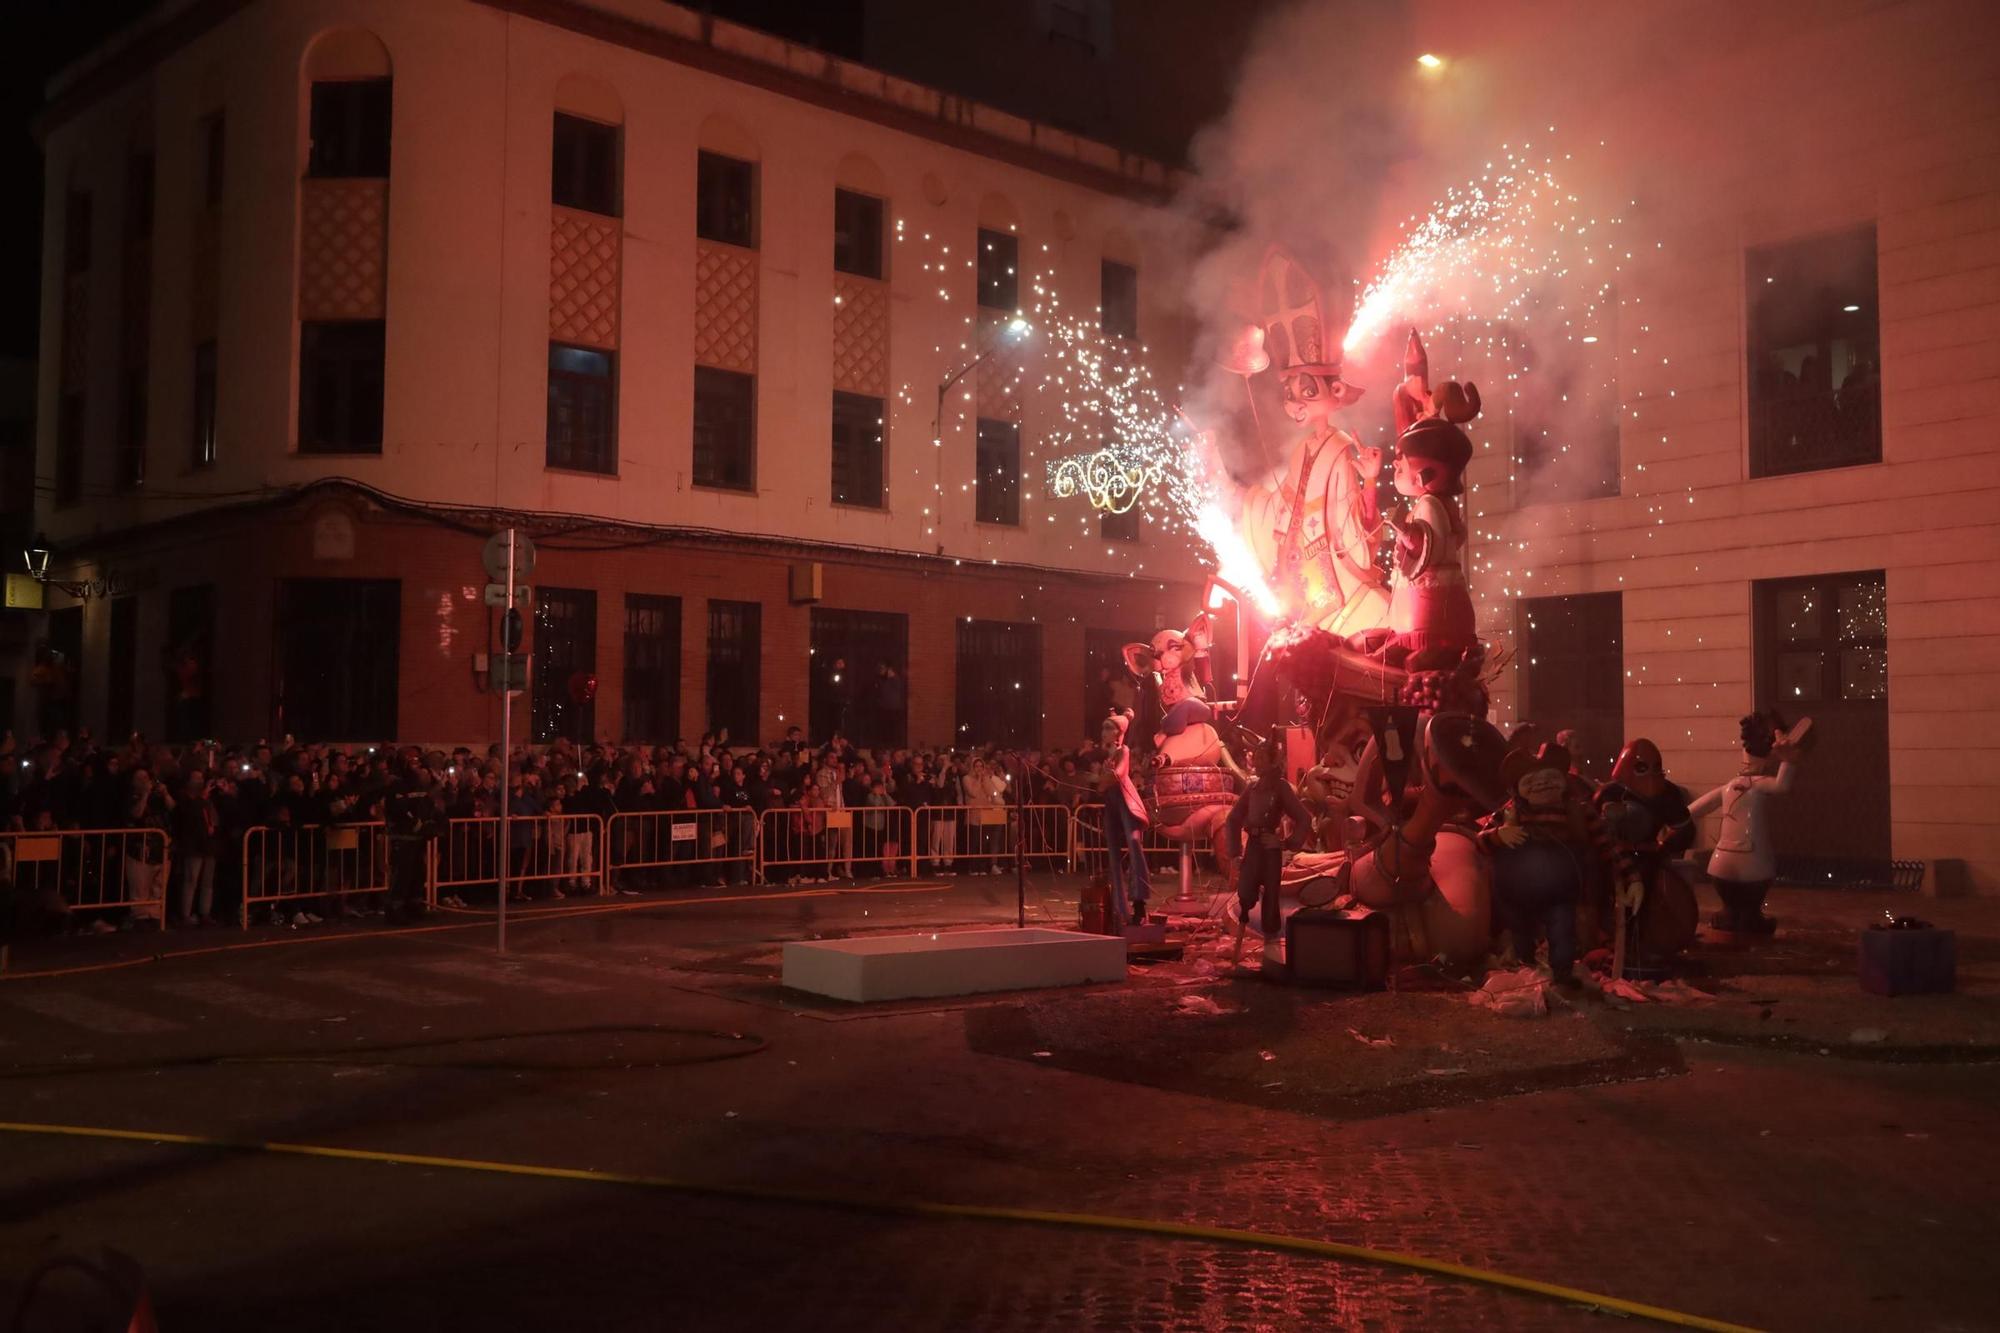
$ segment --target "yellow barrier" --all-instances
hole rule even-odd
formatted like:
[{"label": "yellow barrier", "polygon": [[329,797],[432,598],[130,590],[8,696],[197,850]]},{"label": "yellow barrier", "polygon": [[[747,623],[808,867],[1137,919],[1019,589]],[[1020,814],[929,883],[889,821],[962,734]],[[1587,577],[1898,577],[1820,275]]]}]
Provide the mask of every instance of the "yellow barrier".
[{"label": "yellow barrier", "polygon": [[776,867],[787,881],[847,878],[916,873],[912,845],[913,811],[900,806],[868,806],[856,808],[775,808],[764,811],[758,823],[756,871],[759,882],[771,882],[770,870]]},{"label": "yellow barrier", "polygon": [[[549,884],[558,892],[604,893],[604,820],[596,814],[510,816],[507,821],[507,865],[509,885]],[[501,818],[496,816],[451,819],[432,851],[431,895],[434,902],[440,891],[497,884],[501,867]]]},{"label": "yellow barrier", "polygon": [[72,911],[132,909],[136,916],[163,918],[170,866],[167,834],[156,828],[0,832],[0,859],[11,860],[16,890],[39,899],[55,895]]},{"label": "yellow barrier", "polygon": [[271,904],[273,912],[282,913],[287,902],[308,910],[322,898],[384,892],[389,887],[389,841],[382,821],[349,824],[253,827],[243,833],[241,926],[248,927],[253,904]]},{"label": "yellow barrier", "polygon": [[601,860],[605,870],[604,892],[657,878],[660,871],[677,872],[683,868],[726,866],[725,876],[734,882],[737,866],[746,878],[754,874],[757,851],[756,813],[745,806],[702,810],[621,812],[610,818]]}]

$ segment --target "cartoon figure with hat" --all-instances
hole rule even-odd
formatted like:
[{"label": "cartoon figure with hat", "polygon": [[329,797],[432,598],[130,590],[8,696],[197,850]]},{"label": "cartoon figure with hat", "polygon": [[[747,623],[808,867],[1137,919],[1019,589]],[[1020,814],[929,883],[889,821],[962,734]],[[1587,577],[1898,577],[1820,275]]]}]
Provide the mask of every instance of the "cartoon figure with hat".
[{"label": "cartoon figure with hat", "polygon": [[1245,374],[1270,367],[1280,376],[1285,415],[1306,433],[1288,452],[1285,464],[1245,495],[1241,527],[1291,618],[1345,637],[1388,623],[1388,592],[1374,556],[1383,525],[1374,489],[1384,461],[1380,447],[1367,446],[1333,424],[1334,413],[1360,399],[1364,390],[1343,380],[1340,347],[1326,320],[1326,305],[1321,287],[1292,254],[1273,246],[1260,268],[1257,290],[1259,326],[1251,331],[1254,347],[1229,367]]},{"label": "cartoon figure with hat", "polygon": [[1409,654],[1422,653],[1439,664],[1477,643],[1475,616],[1461,557],[1467,529],[1458,497],[1463,493],[1463,474],[1473,455],[1472,443],[1460,427],[1478,415],[1481,405],[1476,385],[1448,382],[1431,390],[1427,354],[1413,329],[1406,350],[1405,378],[1393,395],[1398,437],[1392,474],[1396,492],[1410,502],[1402,517],[1390,520],[1397,537],[1396,564],[1388,623],[1396,636],[1392,646]]},{"label": "cartoon figure with hat", "polygon": [[1595,808],[1570,793],[1570,754],[1560,746],[1547,743],[1532,751],[1514,750],[1502,763],[1502,779],[1510,795],[1506,803],[1483,823],[1476,840],[1480,849],[1492,856],[1495,910],[1510,931],[1516,956],[1525,965],[1533,962],[1539,937],[1547,936],[1550,969],[1557,984],[1568,987],[1580,984],[1574,969],[1578,957],[1577,908],[1599,873],[1615,884],[1621,905],[1636,906],[1642,895],[1631,856],[1619,852]]},{"label": "cartoon figure with hat", "polygon": [[1743,765],[1737,777],[1697,798],[1688,808],[1696,820],[1715,810],[1721,813],[1721,827],[1707,868],[1725,907],[1711,922],[1717,929],[1742,934],[1771,934],[1776,923],[1762,912],[1763,904],[1776,872],[1775,851],[1769,827],[1768,802],[1792,789],[1796,762],[1809,747],[1811,720],[1806,718],[1789,727],[1775,710],[1764,710],[1739,719]]}]

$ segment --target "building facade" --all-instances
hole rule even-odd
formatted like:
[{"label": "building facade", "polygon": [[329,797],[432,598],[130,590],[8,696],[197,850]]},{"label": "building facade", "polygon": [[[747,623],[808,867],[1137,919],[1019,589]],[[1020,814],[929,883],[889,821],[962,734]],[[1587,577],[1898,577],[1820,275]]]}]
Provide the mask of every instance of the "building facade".
[{"label": "building facade", "polygon": [[58,79],[43,123],[48,173],[36,513],[54,564],[41,636],[81,672],[65,683],[20,661],[16,726],[31,733],[56,720],[113,733],[454,741],[498,736],[498,612],[486,604],[480,548],[498,526],[521,526],[540,543],[526,644],[534,675],[515,721],[531,736],[666,741],[728,725],[735,740],[773,739],[793,725],[870,740],[1052,742],[1074,739],[1091,651],[1150,631],[1197,600],[1173,552],[1045,494],[1045,460],[1073,446],[1079,420],[1049,387],[1056,351],[1086,333],[1110,354],[1172,366],[1181,354],[1156,208],[1173,182],[1159,165],[665,3],[184,0]]},{"label": "building facade", "polygon": [[1502,610],[1516,655],[1501,698],[1504,716],[1582,729],[1587,760],[1601,776],[1621,740],[1644,735],[1662,746],[1672,776],[1698,794],[1737,771],[1738,717],[1758,706],[1814,717],[1820,743],[1776,816],[1780,851],[1798,876],[1852,880],[1857,865],[1923,860],[1946,882],[2000,890],[2000,397],[1993,382],[2000,355],[2000,95],[1993,78],[2000,36],[1985,5],[1927,0],[1922,3],[1632,7],[1668,23],[1651,41],[1591,28],[1560,4],[1523,23],[1441,5],[1429,30],[1454,32],[1467,53],[1468,78],[1540,57],[1573,74],[1544,89],[1535,120],[1613,144],[1634,248],[1612,315],[1588,331],[1594,382],[1614,387],[1607,410],[1576,419],[1555,448],[1520,404],[1482,424],[1495,445],[1474,464],[1475,561]]}]

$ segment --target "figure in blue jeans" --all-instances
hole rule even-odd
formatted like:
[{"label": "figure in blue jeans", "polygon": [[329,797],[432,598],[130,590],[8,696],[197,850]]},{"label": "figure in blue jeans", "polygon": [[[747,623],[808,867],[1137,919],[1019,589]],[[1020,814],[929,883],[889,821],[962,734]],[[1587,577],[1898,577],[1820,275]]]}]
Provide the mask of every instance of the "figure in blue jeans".
[{"label": "figure in blue jeans", "polygon": [[[1238,881],[1239,919],[1231,965],[1239,961],[1250,911],[1262,901],[1263,965],[1274,973],[1282,966],[1281,878],[1285,851],[1301,849],[1312,826],[1311,817],[1283,773],[1283,751],[1278,741],[1260,741],[1255,752],[1256,772],[1254,781],[1238,799],[1225,824],[1224,845],[1232,849],[1242,846],[1242,858]],[[1289,836],[1284,831],[1286,819],[1290,820]]]},{"label": "figure in blue jeans", "polygon": [[1114,924],[1120,928],[1145,918],[1150,889],[1142,839],[1150,819],[1130,775],[1131,755],[1124,741],[1133,715],[1132,710],[1113,710],[1102,726],[1101,738],[1107,753],[1104,765],[1103,816]]}]

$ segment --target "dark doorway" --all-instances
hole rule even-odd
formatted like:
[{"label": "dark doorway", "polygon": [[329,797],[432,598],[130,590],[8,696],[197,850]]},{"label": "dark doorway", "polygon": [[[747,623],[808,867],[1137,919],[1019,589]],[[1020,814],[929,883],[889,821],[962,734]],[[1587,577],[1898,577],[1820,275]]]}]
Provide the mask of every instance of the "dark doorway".
[{"label": "dark doorway", "polygon": [[681,684],[681,599],[675,596],[627,594],[625,604],[623,696],[624,702],[624,735],[627,740],[658,746],[679,739]]},{"label": "dark doorway", "polygon": [[532,690],[532,733],[537,744],[564,738],[582,745],[594,740],[595,707],[596,593],[590,590],[541,587],[535,595]]},{"label": "dark doorway", "polygon": [[[858,747],[873,748],[900,744],[905,725],[906,693],[901,683],[907,667],[907,619],[906,615],[813,607],[810,614],[809,732],[813,744],[825,743],[836,731]],[[894,678],[884,677],[885,667],[895,672]]]},{"label": "dark doorway", "polygon": [[113,598],[110,604],[107,680],[106,739],[107,744],[122,744],[134,730],[134,698],[136,681],[138,600],[136,596]]},{"label": "dark doorway", "polygon": [[706,691],[708,731],[727,732],[732,745],[754,745],[759,741],[761,644],[761,603],[715,600],[709,602]]},{"label": "dark doorway", "polygon": [[957,743],[973,745],[1038,746],[1041,740],[1041,638],[1039,625],[962,619],[957,625]]},{"label": "dark doorway", "polygon": [[32,678],[37,710],[37,728],[43,738],[51,737],[60,729],[75,735],[81,714],[83,606],[77,605],[52,612],[48,615],[47,659],[37,662]]},{"label": "dark doorway", "polygon": [[274,693],[275,734],[293,736],[299,742],[389,740],[397,738],[400,619],[400,584],[399,580],[286,579],[278,582],[274,653],[277,672]]},{"label": "dark doorway", "polygon": [[165,645],[166,697],[166,740],[180,742],[206,738],[212,734],[211,674],[215,636],[215,586],[205,584],[173,589],[169,594],[167,635]]},{"label": "dark doorway", "polygon": [[[1104,720],[1113,706],[1138,707],[1140,692],[1125,664],[1123,652],[1125,644],[1146,641],[1150,636],[1134,631],[1085,628],[1082,697],[1084,701],[1082,725],[1078,735],[1086,743],[1097,741]],[[1151,735],[1151,731],[1142,732],[1135,725],[1133,735]]]},{"label": "dark doorway", "polygon": [[1623,741],[1622,593],[1607,593],[1520,599],[1519,610],[1523,646],[1523,719],[1541,726],[1551,739],[1566,729],[1576,733],[1571,757],[1580,770],[1599,781],[1607,777]]},{"label": "dark doorway", "polygon": [[1886,580],[1882,570],[1756,582],[1756,698],[1761,706],[1776,708],[1790,723],[1805,715],[1813,719],[1816,745],[1809,762],[1799,764],[1792,792],[1772,804],[1771,828],[1781,877],[1809,883],[1848,883],[1875,877],[1886,868],[1891,853],[1886,608]]}]

